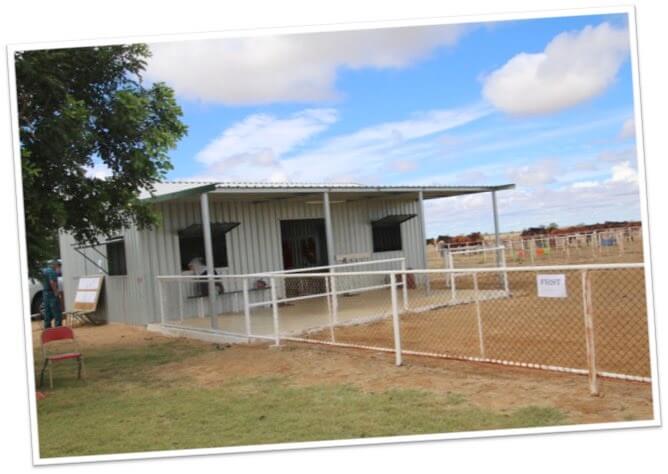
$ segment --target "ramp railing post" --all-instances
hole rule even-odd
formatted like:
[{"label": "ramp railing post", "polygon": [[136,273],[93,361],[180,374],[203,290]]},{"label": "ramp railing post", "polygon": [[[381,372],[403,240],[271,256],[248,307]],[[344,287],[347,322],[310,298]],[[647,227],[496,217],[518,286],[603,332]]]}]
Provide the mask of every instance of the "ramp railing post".
[{"label": "ramp railing post", "polygon": [[590,393],[595,396],[599,394],[596,365],[595,339],[593,317],[593,308],[591,282],[591,275],[587,270],[583,270],[581,274],[582,282],[582,291],[585,333],[586,350]]},{"label": "ramp railing post", "polygon": [[395,364],[398,366],[402,365],[401,343],[399,313],[398,309],[396,281],[396,275],[393,271],[390,275],[391,297],[394,342],[395,350]]},{"label": "ramp railing post", "polygon": [[179,278],[178,283],[178,287],[179,309],[179,317],[181,322],[185,321],[184,320],[184,316],[183,297],[183,291],[182,286],[183,282]]},{"label": "ramp railing post", "polygon": [[325,285],[325,292],[327,304],[328,314],[328,319],[330,330],[330,338],[331,342],[335,342],[335,332],[333,316],[332,311],[331,293],[330,286],[329,277],[324,277]]},{"label": "ramp railing post", "polygon": [[251,340],[251,332],[250,309],[250,304],[249,289],[248,280],[245,278],[243,278],[242,283],[243,298],[244,312],[244,318],[245,330],[249,343]]},{"label": "ramp railing post", "polygon": [[165,322],[165,310],[164,306],[163,289],[163,281],[160,279],[158,279],[158,289],[160,305],[160,310],[161,322],[164,326]]},{"label": "ramp railing post", "polygon": [[338,324],[338,306],[337,287],[335,273],[330,273],[330,289],[331,293],[332,319],[334,324]]},{"label": "ramp railing post", "polygon": [[276,347],[280,345],[279,324],[278,299],[277,295],[275,278],[271,276],[270,281],[270,286],[272,306],[272,310],[273,326],[275,343]]},{"label": "ramp railing post", "polygon": [[402,273],[401,278],[402,283],[402,287],[403,307],[404,311],[408,310],[408,291],[407,284],[406,263],[405,258],[401,261],[401,269]]}]

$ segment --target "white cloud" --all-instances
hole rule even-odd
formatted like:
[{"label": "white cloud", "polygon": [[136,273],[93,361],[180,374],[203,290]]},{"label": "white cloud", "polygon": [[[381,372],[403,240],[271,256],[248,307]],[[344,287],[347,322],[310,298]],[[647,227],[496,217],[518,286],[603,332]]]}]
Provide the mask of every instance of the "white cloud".
[{"label": "white cloud", "polygon": [[555,182],[557,174],[559,171],[558,163],[553,160],[542,160],[535,163],[508,170],[507,175],[512,182],[522,186],[537,186],[544,185]]},{"label": "white cloud", "polygon": [[630,117],[623,123],[622,128],[620,132],[620,139],[630,139],[635,137],[635,125],[634,118]]},{"label": "white cloud", "polygon": [[[580,186],[569,185],[556,188],[548,187],[539,187],[535,188],[519,187],[514,190],[499,192],[498,197],[501,231],[518,230],[551,222],[556,222],[560,225],[572,225],[582,222],[591,223],[615,220],[638,219],[640,215],[640,202],[637,183],[629,181],[584,182]],[[475,231],[492,232],[493,226],[491,198],[487,195],[472,195],[443,199],[425,201],[425,213],[428,235],[468,233]]]},{"label": "white cloud", "polygon": [[391,168],[396,171],[402,173],[407,173],[413,171],[417,169],[417,162],[414,160],[399,159],[391,162]]},{"label": "white cloud", "polygon": [[549,113],[573,106],[599,95],[613,82],[620,67],[629,54],[628,29],[614,27],[607,23],[603,23],[595,27],[588,26],[580,31],[564,32],[553,38],[542,53],[521,53],[510,59],[507,63],[484,78],[483,95],[496,107],[511,114],[528,115]]},{"label": "white cloud", "polygon": [[579,181],[572,184],[571,188],[575,189],[579,189],[594,188],[600,185],[601,183],[597,181]]},{"label": "white cloud", "polygon": [[338,94],[335,88],[336,75],[338,68],[402,68],[425,58],[436,48],[454,44],[468,28],[460,25],[443,25],[369,30],[244,38],[227,38],[150,44],[152,55],[145,76],[151,80],[167,82],[179,95],[188,99],[237,105],[290,101],[316,101],[336,98]]},{"label": "white cloud", "polygon": [[206,164],[221,164],[232,165],[243,160],[249,160],[259,166],[272,164],[277,157],[291,151],[328,127],[337,121],[338,115],[334,109],[307,109],[282,119],[266,114],[253,114],[227,128],[222,134],[211,142],[195,156],[197,160]]},{"label": "white cloud", "polygon": [[638,179],[637,172],[628,160],[612,167],[612,175],[609,182],[614,183],[636,183]]},{"label": "white cloud", "polygon": [[315,146],[303,146],[309,138],[323,130],[335,120],[334,112],[323,113],[320,109],[314,117],[312,111],[305,111],[283,119],[266,116],[250,116],[229,128],[197,155],[198,160],[209,166],[198,178],[218,180],[253,180],[264,181],[281,178],[292,181],[338,182],[363,182],[374,183],[385,178],[386,173],[408,171],[416,157],[424,158],[428,153],[434,152],[434,144],[423,139],[471,122],[489,113],[489,107],[476,105],[459,109],[434,110],[414,115],[404,120],[382,123],[366,127],[351,133],[334,136]]},{"label": "white cloud", "polygon": [[615,150],[607,150],[603,152],[598,155],[598,159],[606,162],[613,163],[623,161],[629,161],[636,162],[636,153],[634,148],[625,148],[627,149]]}]

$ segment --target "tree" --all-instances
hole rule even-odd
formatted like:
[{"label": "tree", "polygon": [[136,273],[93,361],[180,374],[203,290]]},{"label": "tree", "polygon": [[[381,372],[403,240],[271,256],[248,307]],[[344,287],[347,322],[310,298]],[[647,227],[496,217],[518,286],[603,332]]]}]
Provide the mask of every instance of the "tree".
[{"label": "tree", "polygon": [[[17,53],[15,59],[25,218],[29,268],[32,274],[46,259],[54,257],[54,242],[59,231],[69,232],[81,243],[98,243],[100,236],[110,236],[132,223],[142,228],[156,224],[157,217],[148,205],[138,199],[140,189],[154,190],[153,184],[162,179],[172,167],[167,153],[188,130],[180,120],[182,112],[175,99],[174,92],[162,82],[145,86],[141,78],[151,51],[146,44],[99,47],[27,51]],[[104,165],[110,174],[103,179],[91,175],[90,170],[94,165]]]}]

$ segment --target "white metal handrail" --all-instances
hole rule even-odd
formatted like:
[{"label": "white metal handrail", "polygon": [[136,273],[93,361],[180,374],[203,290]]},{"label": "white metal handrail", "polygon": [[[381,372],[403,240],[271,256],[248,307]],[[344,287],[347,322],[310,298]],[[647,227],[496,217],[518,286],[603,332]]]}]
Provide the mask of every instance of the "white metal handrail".
[{"label": "white metal handrail", "polygon": [[[538,271],[558,271],[581,270],[604,270],[621,269],[644,268],[644,262],[636,263],[587,264],[551,265],[523,266],[511,267],[506,266],[500,267],[465,268],[449,269],[423,269],[389,270],[374,270],[355,272],[337,272],[336,275],[340,277],[345,276],[376,275],[405,274],[429,274],[458,273],[466,272],[471,273],[525,272]],[[284,278],[317,277],[323,278],[325,276],[321,273],[285,274],[278,275],[274,273],[259,273],[255,274],[213,275],[213,279],[224,279],[258,277],[279,277]],[[190,280],[203,277],[191,275],[160,275],[155,278],[162,280],[171,280],[186,279]],[[208,281],[207,277],[204,281]]]}]

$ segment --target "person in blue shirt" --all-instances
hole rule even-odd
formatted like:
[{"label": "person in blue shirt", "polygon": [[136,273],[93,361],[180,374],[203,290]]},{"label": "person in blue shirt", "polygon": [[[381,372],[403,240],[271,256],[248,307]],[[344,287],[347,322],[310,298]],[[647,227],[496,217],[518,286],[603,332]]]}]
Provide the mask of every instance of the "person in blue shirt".
[{"label": "person in blue shirt", "polygon": [[44,318],[44,329],[52,327],[51,326],[53,320],[56,328],[62,325],[62,314],[60,298],[60,290],[58,284],[58,275],[60,271],[60,262],[57,260],[51,260],[46,267],[42,269],[42,273],[43,299],[42,306]]}]

